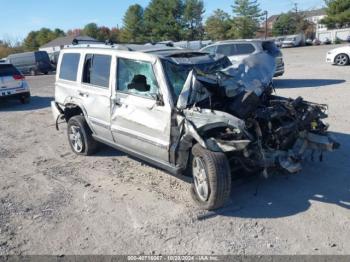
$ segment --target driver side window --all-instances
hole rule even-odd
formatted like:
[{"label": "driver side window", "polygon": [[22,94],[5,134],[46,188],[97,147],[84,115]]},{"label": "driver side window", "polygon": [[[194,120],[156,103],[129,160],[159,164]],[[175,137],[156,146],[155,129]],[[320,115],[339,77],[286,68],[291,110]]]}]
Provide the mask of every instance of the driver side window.
[{"label": "driver side window", "polygon": [[117,91],[129,94],[143,96],[151,98],[155,98],[158,93],[158,85],[153,71],[152,64],[147,62],[121,58],[118,58],[117,75]]}]

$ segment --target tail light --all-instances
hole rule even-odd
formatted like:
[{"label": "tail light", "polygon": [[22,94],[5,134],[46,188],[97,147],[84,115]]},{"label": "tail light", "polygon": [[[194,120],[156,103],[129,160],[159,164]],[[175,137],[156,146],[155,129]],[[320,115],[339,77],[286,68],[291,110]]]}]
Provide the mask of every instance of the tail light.
[{"label": "tail light", "polygon": [[21,80],[24,80],[26,78],[22,75],[13,75],[14,80],[19,80],[17,81]]}]

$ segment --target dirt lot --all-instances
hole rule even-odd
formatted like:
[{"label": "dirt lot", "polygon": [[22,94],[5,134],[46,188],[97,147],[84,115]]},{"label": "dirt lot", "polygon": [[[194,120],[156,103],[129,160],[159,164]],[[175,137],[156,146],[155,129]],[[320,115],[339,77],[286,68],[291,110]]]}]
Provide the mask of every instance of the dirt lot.
[{"label": "dirt lot", "polygon": [[54,127],[49,105],[54,93],[54,76],[27,77],[32,89],[33,98],[31,105],[20,105],[17,101],[1,102],[0,107],[0,254],[219,254],[350,254],[350,118],[350,67],[335,67],[324,63],[325,55],[330,46],[283,49],[287,69],[286,74],[276,80],[277,94],[294,97],[301,95],[312,101],[330,104],[330,128],[342,145],[339,151],[325,156],[323,163],[307,161],[301,174],[286,176],[275,176],[267,180],[260,178],[251,178],[233,183],[231,199],[227,207],[216,212],[204,213],[195,208],[189,193],[189,184],[105,146],[95,157],[80,157],[73,154],[69,147],[64,128],[58,133]]}]

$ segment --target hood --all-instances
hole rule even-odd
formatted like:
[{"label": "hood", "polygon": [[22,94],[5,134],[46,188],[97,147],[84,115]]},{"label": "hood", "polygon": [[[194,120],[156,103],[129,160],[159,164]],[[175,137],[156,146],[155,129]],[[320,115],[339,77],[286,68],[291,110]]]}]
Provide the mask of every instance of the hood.
[{"label": "hood", "polygon": [[233,97],[244,91],[253,91],[258,97],[262,94],[266,88],[270,86],[276,69],[275,57],[268,54],[269,53],[262,52],[248,57],[239,62],[234,63],[228,67],[215,73],[207,74],[204,73],[195,69],[191,70],[187,77],[187,79],[181,92],[177,104],[177,108],[184,109],[211,96],[213,91],[221,93],[228,97]]},{"label": "hood", "polygon": [[332,49],[329,51],[328,52],[328,53],[339,52],[344,52],[345,49],[347,52],[350,52],[350,45],[345,45],[347,46],[343,46],[336,48]]}]

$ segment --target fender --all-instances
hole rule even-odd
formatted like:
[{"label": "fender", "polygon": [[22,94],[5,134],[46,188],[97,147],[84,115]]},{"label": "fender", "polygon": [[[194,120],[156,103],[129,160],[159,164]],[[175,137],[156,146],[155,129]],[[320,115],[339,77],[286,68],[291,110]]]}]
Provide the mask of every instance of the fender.
[{"label": "fender", "polygon": [[82,111],[86,121],[89,127],[94,134],[95,132],[92,125],[90,120],[89,119],[87,111],[82,102],[81,99],[69,96],[64,101],[64,106],[65,108],[70,106],[71,105],[78,106]]}]

